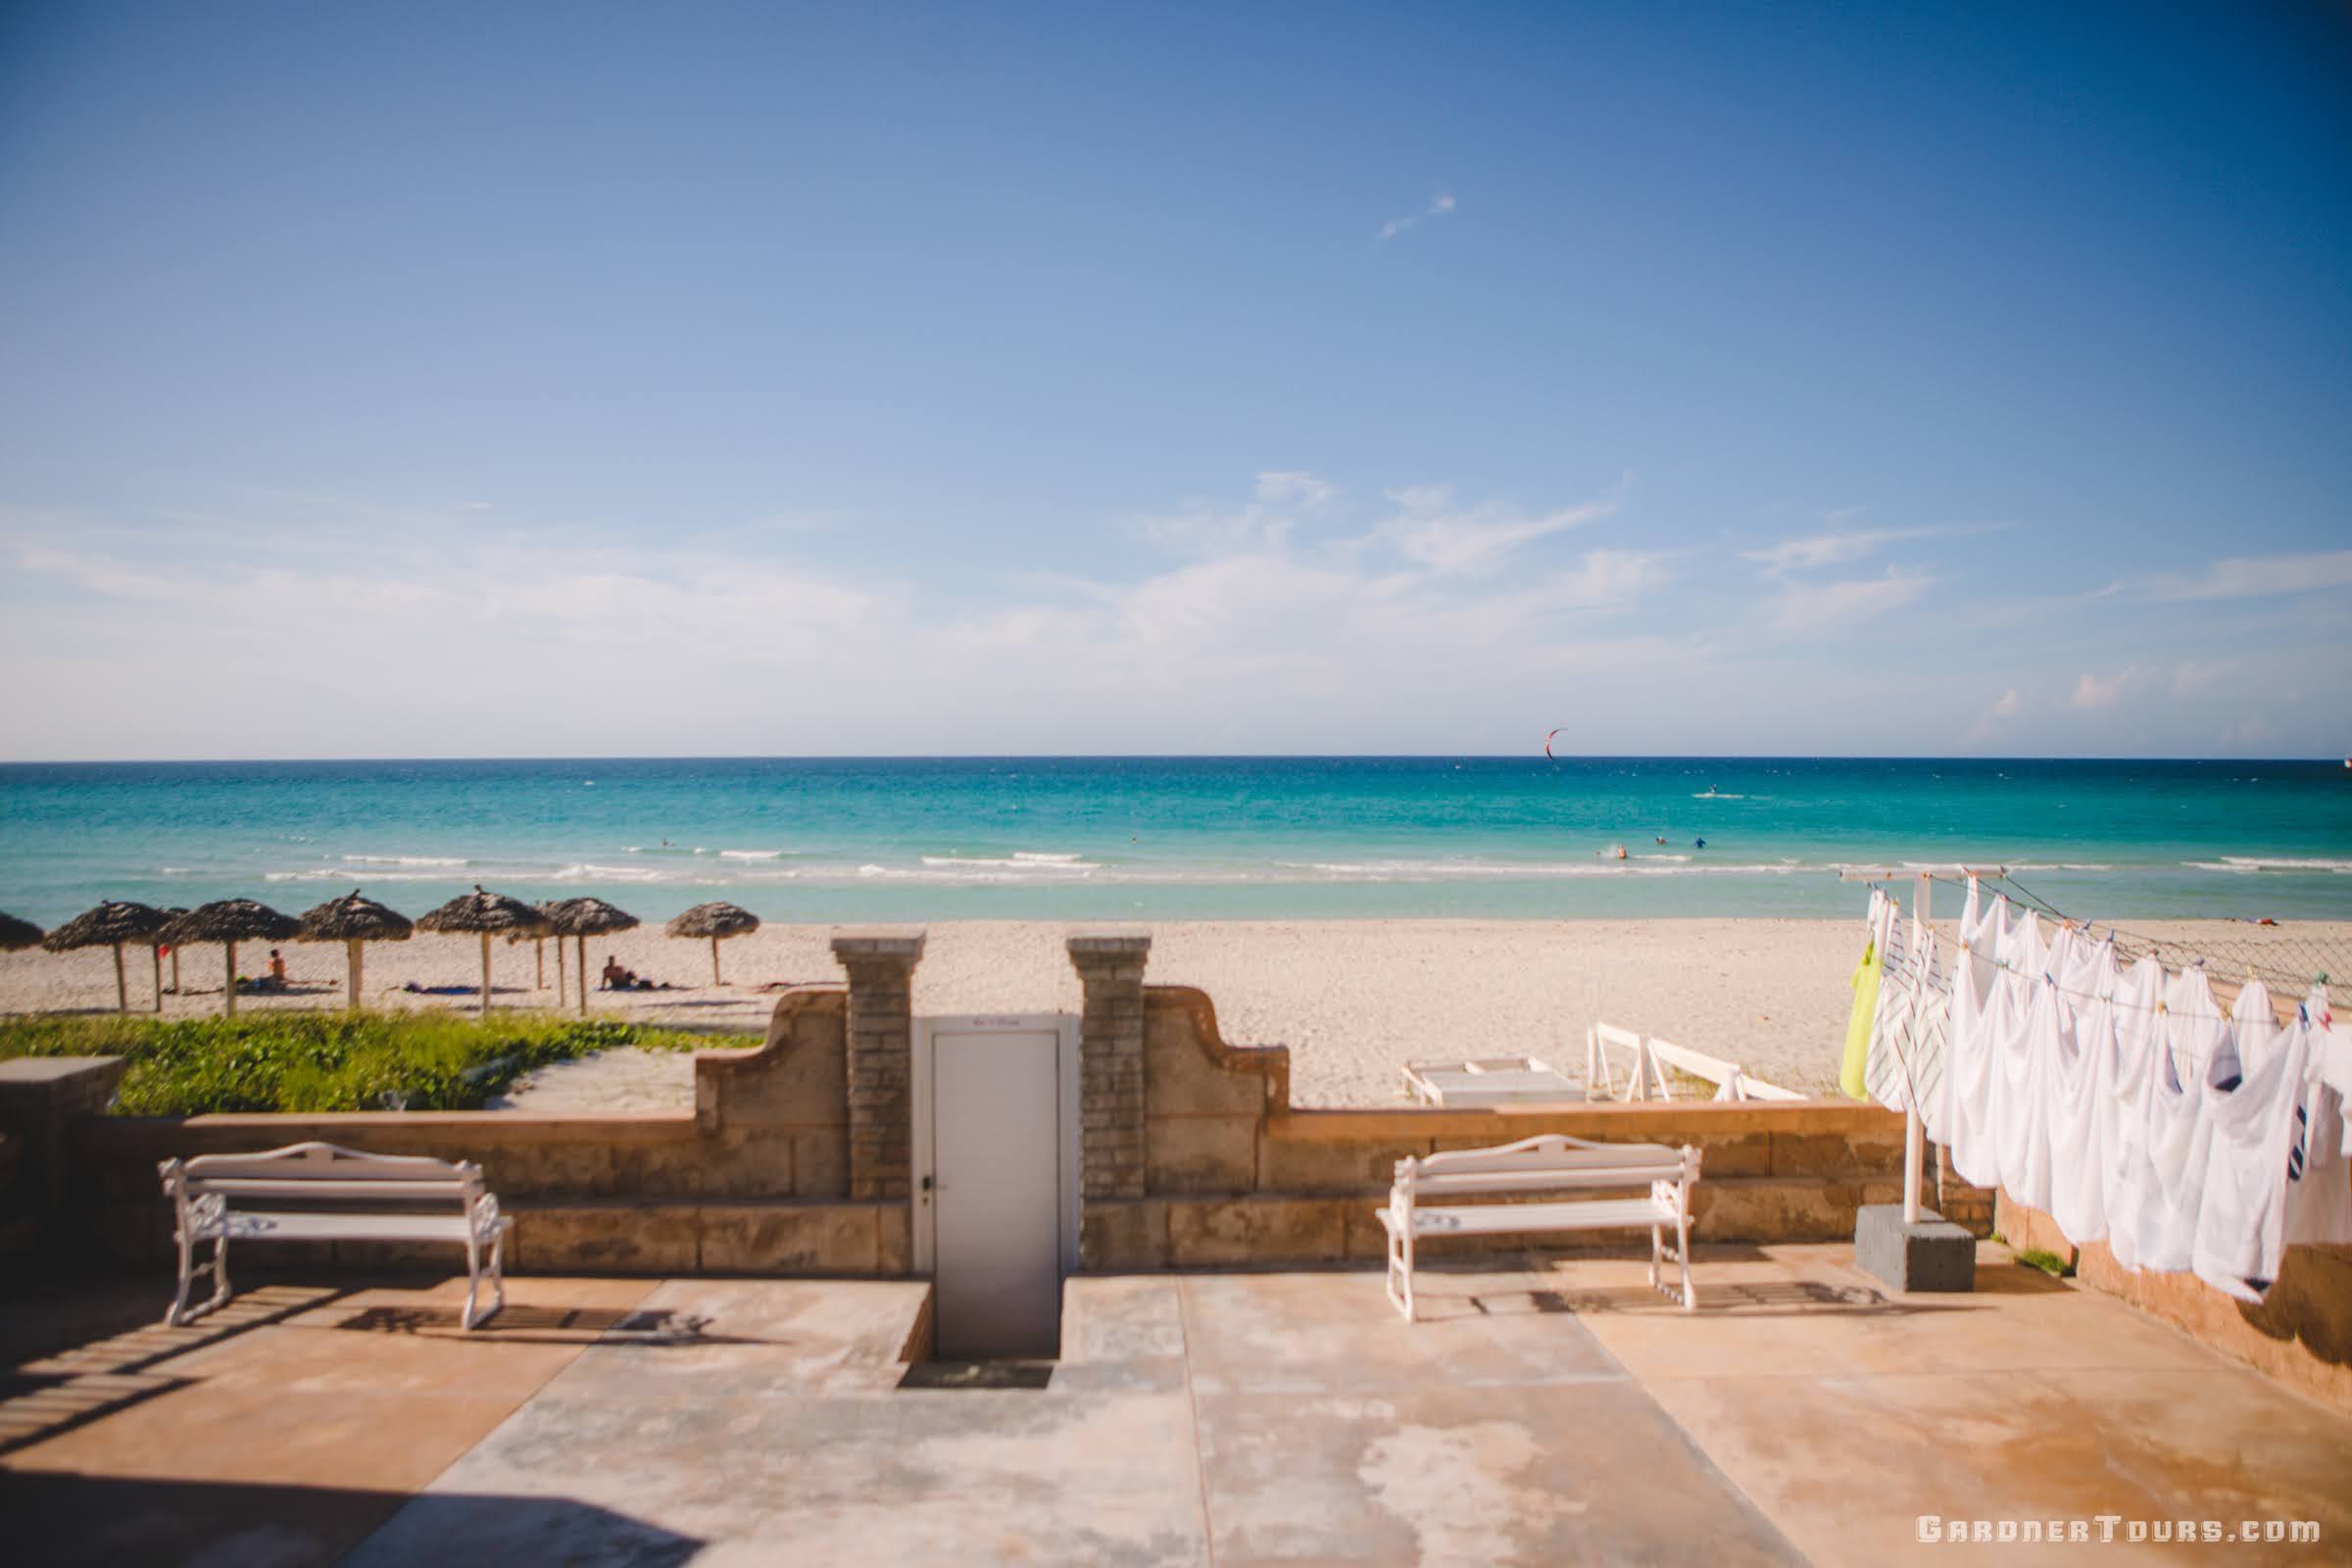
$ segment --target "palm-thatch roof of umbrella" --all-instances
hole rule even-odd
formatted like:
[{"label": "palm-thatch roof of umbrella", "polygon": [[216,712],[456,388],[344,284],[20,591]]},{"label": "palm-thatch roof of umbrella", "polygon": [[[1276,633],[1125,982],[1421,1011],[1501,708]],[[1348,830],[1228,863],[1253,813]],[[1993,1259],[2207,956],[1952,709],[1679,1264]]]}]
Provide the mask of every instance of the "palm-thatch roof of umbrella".
[{"label": "palm-thatch roof of umbrella", "polygon": [[238,942],[255,940],[281,941],[295,937],[301,926],[296,919],[250,899],[228,899],[208,903],[168,921],[154,936],[156,940],[176,948],[192,943],[220,942],[224,946],[224,1015],[234,1015],[236,992],[235,950]]},{"label": "palm-thatch roof of umbrella", "polygon": [[21,950],[38,946],[43,942],[45,934],[39,926],[0,911],[0,952]]},{"label": "palm-thatch roof of umbrella", "polygon": [[123,971],[122,949],[125,944],[153,940],[168,921],[164,912],[139,903],[110,900],[65,923],[42,939],[42,947],[55,953],[98,946],[111,947],[114,951],[119,1008],[127,1014],[127,989]]},{"label": "palm-thatch roof of umbrella", "polygon": [[114,946],[150,939],[168,923],[166,913],[151,906],[127,901],[107,901],[50,932],[42,945],[51,952],[62,952],[94,946]]},{"label": "palm-thatch roof of umbrella", "polygon": [[585,942],[587,937],[608,935],[636,928],[642,923],[638,917],[603,900],[591,896],[551,902],[541,906],[559,938],[567,937],[575,939],[578,967],[578,1006],[583,1016],[587,1009],[587,964]]},{"label": "palm-thatch roof of umbrella", "polygon": [[320,904],[302,914],[296,940],[311,942],[341,941],[347,946],[350,1006],[356,1009],[363,1004],[363,945],[369,941],[408,941],[414,928],[412,920],[385,906],[368,898],[356,887],[349,895]]},{"label": "palm-thatch roof of umbrella", "polygon": [[671,920],[665,929],[672,938],[709,939],[711,945],[714,986],[720,984],[718,944],[721,940],[754,932],[760,926],[760,918],[752,912],[732,904],[714,901],[692,906]]},{"label": "palm-thatch roof of umbrella", "polygon": [[488,892],[477,884],[471,894],[459,896],[416,920],[415,929],[432,933],[475,933],[480,939],[482,971],[481,1007],[485,1014],[489,1008],[491,992],[491,935],[511,932],[523,936],[547,935],[553,930],[547,916],[539,908],[510,896]]}]

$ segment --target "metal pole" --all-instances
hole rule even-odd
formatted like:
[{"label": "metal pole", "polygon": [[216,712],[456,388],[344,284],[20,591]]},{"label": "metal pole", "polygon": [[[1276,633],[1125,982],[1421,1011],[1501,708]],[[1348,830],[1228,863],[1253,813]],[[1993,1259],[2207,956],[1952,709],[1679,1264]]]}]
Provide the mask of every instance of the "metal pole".
[{"label": "metal pole", "polygon": [[[1904,1224],[1915,1227],[1921,1220],[1920,1191],[1923,1179],[1924,1152],[1924,1130],[1917,1100],[1917,1086],[1915,1081],[1906,1096],[1904,1177]],[[1914,913],[1924,933],[1932,916],[1932,876],[1923,872],[1917,877]],[[1921,956],[1914,953],[1913,961],[1917,964]]]}]

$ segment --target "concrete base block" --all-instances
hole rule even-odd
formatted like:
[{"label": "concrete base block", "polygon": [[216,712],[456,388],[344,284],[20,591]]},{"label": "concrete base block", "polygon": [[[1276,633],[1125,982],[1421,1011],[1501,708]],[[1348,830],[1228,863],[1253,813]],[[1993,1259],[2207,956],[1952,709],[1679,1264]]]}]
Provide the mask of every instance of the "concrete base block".
[{"label": "concrete base block", "polygon": [[1877,1204],[1858,1207],[1855,1230],[1856,1264],[1896,1292],[1973,1292],[1976,1240],[1968,1231],[1924,1208],[1917,1224],[1905,1224],[1901,1204]]}]

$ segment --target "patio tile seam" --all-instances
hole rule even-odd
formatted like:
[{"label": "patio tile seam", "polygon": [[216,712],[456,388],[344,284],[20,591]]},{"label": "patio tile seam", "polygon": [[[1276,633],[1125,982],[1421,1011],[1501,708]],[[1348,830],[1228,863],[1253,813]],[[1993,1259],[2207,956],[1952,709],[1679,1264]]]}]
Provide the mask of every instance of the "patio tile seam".
[{"label": "patio tile seam", "polygon": [[1191,1315],[1187,1283],[1180,1278],[1175,1290],[1186,1400],[1192,1430],[1191,1435],[1196,1480],[1199,1494],[1202,1551],[1209,1568],[1216,1568],[1216,1539],[1211,1515],[1207,1467],[1197,1387],[1192,1368]]}]

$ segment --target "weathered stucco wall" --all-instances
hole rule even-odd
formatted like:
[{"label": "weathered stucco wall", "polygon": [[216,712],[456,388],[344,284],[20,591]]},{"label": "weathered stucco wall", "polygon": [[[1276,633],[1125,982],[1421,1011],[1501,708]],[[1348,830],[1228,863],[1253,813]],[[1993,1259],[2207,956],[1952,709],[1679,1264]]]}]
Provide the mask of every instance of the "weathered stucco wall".
[{"label": "weathered stucco wall", "polygon": [[1999,1233],[2013,1249],[2046,1250],[2075,1266],[2077,1282],[2119,1298],[2170,1323],[2217,1350],[2347,1412],[2352,1412],[2352,1247],[2292,1246],[2285,1250],[2279,1275],[2259,1305],[2243,1303],[2185,1272],[2130,1271],[2119,1265],[2105,1242],[2076,1248],[2046,1212],[2019,1203],[2002,1191],[1995,1215]]},{"label": "weathered stucco wall", "polygon": [[[158,1262],[170,1255],[170,1214],[160,1199],[155,1166],[165,1158],[320,1140],[368,1151],[474,1159],[514,1218],[514,1266],[524,1271],[906,1274],[912,1266],[906,1179],[909,977],[923,951],[920,932],[844,932],[835,943],[851,983],[785,993],[760,1050],[698,1055],[693,1114],[542,1117],[501,1112],[81,1119],[72,1139],[85,1234],[110,1256]],[[1705,1151],[1694,1234],[1712,1241],[1832,1240],[1850,1236],[1856,1205],[1899,1199],[1901,1121],[1881,1109],[1843,1103],[1568,1105],[1548,1110],[1292,1110],[1287,1051],[1227,1046],[1204,992],[1143,984],[1149,937],[1090,931],[1069,939],[1087,1001],[1080,1022],[1084,1266],[1108,1270],[1379,1258],[1383,1241],[1372,1217],[1399,1157],[1556,1132],[1602,1140],[1695,1144]],[[376,1262],[417,1255],[382,1246],[346,1246],[334,1259]],[[1441,999],[1433,999],[1430,1039],[1446,1037]],[[1498,1238],[1487,1246],[1521,1250],[1525,1239]],[[1481,1244],[1431,1244],[1431,1254]]]}]

